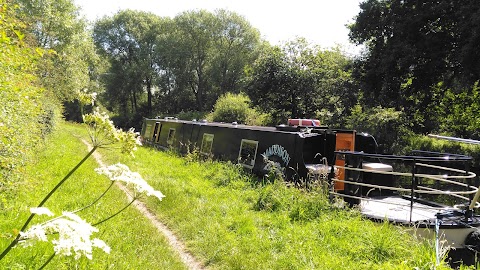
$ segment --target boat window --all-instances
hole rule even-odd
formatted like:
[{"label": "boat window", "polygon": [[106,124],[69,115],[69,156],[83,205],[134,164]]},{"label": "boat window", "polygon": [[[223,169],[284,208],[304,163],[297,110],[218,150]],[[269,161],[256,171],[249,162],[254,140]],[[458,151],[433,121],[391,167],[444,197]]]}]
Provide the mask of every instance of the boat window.
[{"label": "boat window", "polygon": [[152,127],[152,123],[148,122],[147,124],[146,122],[146,126],[144,132],[145,132],[144,135],[143,135],[146,140],[150,140],[152,135],[151,133]]},{"label": "boat window", "polygon": [[156,122],[154,127],[152,137],[152,139],[155,143],[158,139],[158,132],[160,125],[160,123],[158,122]]},{"label": "boat window", "polygon": [[203,154],[207,155],[211,153],[214,137],[214,135],[212,134],[204,133],[203,136],[200,152]]},{"label": "boat window", "polygon": [[258,141],[257,141],[242,139],[238,159],[238,163],[250,169],[254,167],[256,156],[258,145]]},{"label": "boat window", "polygon": [[167,143],[170,147],[173,144],[175,135],[175,128],[170,128],[169,131],[167,139]]},{"label": "boat window", "polygon": [[155,139],[155,143],[158,143],[160,139],[160,136],[162,128],[162,124],[160,123],[158,130],[154,136],[156,137]]}]

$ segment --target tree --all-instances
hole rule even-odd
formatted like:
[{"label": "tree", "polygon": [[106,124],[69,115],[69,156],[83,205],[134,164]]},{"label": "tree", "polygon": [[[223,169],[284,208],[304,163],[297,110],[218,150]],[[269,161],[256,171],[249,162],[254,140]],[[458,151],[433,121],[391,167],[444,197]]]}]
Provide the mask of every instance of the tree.
[{"label": "tree", "polygon": [[200,111],[204,109],[204,100],[206,92],[210,90],[210,86],[208,80],[207,70],[213,49],[212,43],[213,43],[215,20],[214,15],[206,11],[202,10],[200,11],[190,11],[182,13],[174,18],[175,26],[174,38],[176,45],[172,56],[179,57],[177,61],[170,61],[174,66],[176,80],[183,86],[187,87],[195,94],[196,109]]},{"label": "tree", "polygon": [[[100,50],[102,54],[108,58],[111,64],[109,74],[106,78],[107,86],[107,96],[111,107],[118,106],[124,114],[128,113],[130,107],[132,112],[137,112],[139,105],[139,99],[145,91],[147,94],[147,115],[152,111],[152,101],[154,86],[161,76],[164,68],[161,59],[157,50],[157,37],[162,35],[164,20],[152,13],[140,11],[125,10],[118,13],[111,17],[106,17],[96,22],[93,35],[95,43]],[[113,97],[119,97],[114,99],[109,99]]]},{"label": "tree", "polygon": [[312,47],[303,38],[288,43],[283,47],[267,47],[249,70],[249,78],[248,93],[253,103],[272,115],[274,124],[283,123],[288,118],[320,118],[324,121],[332,124],[334,120],[338,121],[341,115],[346,113],[356,100],[355,92],[350,77],[350,62],[339,50],[323,51],[318,47]]},{"label": "tree", "polygon": [[260,43],[259,33],[257,29],[253,28],[245,18],[233,12],[223,10],[219,10],[215,13],[218,20],[216,34],[217,36],[213,38],[214,44],[214,58],[211,72],[214,88],[218,88],[218,92],[222,95],[228,92],[239,93],[241,86],[241,80],[244,74],[244,67],[253,62],[257,56],[257,49]]},{"label": "tree", "polygon": [[367,52],[357,63],[356,76],[362,83],[363,95],[367,104],[372,107],[379,105],[404,111],[417,132],[430,132],[438,127],[439,106],[446,90],[452,88],[454,92],[460,92],[467,88],[471,88],[480,75],[478,35],[476,29],[480,28],[478,4],[474,1],[433,0],[423,1],[368,0],[360,4],[361,10],[356,19],[355,23],[350,26],[350,39],[358,44],[366,44]]},{"label": "tree", "polygon": [[242,17],[235,13],[222,10],[212,13],[202,10],[183,12],[174,18],[172,28],[168,40],[170,50],[167,52],[168,66],[171,72],[174,90],[184,93],[187,88],[195,97],[196,110],[202,111],[211,108],[218,96],[229,91],[238,92],[241,87],[240,83],[243,76],[244,67],[256,57],[256,49],[259,44],[259,33]]},{"label": "tree", "polygon": [[93,85],[91,76],[95,71],[96,55],[90,34],[87,30],[87,22],[79,16],[78,9],[71,0],[14,0],[20,7],[21,20],[25,22],[28,26],[26,30],[31,36],[25,41],[45,49],[49,53],[44,53],[39,65],[39,76],[43,85],[47,90],[52,92],[57,99],[61,101],[70,101],[76,98],[76,92],[86,89]]}]

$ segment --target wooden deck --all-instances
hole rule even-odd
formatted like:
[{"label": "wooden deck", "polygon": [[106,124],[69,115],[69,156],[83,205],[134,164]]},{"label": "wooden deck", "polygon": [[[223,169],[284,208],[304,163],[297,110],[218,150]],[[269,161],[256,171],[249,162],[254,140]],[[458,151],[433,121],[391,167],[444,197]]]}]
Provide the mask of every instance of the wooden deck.
[{"label": "wooden deck", "polygon": [[435,220],[435,216],[439,211],[440,209],[416,202],[414,202],[413,207],[412,214],[410,214],[411,206],[411,201],[399,196],[388,197],[372,198],[368,200],[362,200],[359,206],[361,211],[364,215],[374,219],[393,221],[403,223],[413,223],[431,220]]}]

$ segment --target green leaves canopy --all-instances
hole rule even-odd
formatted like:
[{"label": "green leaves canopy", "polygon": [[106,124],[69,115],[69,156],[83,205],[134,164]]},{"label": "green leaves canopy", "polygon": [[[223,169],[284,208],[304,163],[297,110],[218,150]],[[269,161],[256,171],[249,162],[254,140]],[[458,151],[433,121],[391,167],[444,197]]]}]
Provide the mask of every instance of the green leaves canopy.
[{"label": "green leaves canopy", "polygon": [[317,118],[328,124],[340,125],[339,121],[342,115],[347,113],[356,101],[356,94],[353,83],[350,77],[350,61],[338,50],[327,50],[323,51],[318,47],[311,47],[303,38],[289,43],[282,47],[272,47],[265,50],[249,70],[249,80],[248,93],[253,103],[271,114],[275,124],[283,123],[289,118]]},{"label": "green leaves canopy", "polygon": [[118,108],[124,115],[129,112],[128,107],[135,113],[138,109],[139,103],[138,99],[145,91],[147,94],[147,114],[152,110],[152,98],[154,85],[161,76],[161,72],[163,68],[163,64],[157,51],[157,37],[163,33],[163,20],[152,13],[138,11],[126,10],[118,13],[112,17],[106,17],[102,19],[95,24],[93,36],[96,44],[103,55],[107,57],[111,64],[108,76],[106,76],[106,84],[107,88],[106,99],[111,108]]},{"label": "green leaves canopy", "polygon": [[29,34],[28,42],[35,46],[43,48],[50,52],[44,54],[39,64],[38,74],[41,79],[42,85],[52,93],[59,101],[70,101],[76,98],[76,92],[85,89],[92,88],[93,84],[91,75],[95,72],[95,65],[98,60],[94,48],[89,32],[86,31],[87,26],[86,21],[80,18],[77,8],[71,0],[13,0],[21,6],[19,12],[22,21],[26,22],[28,26],[26,30]]},{"label": "green leaves canopy", "polygon": [[357,78],[361,80],[365,102],[371,106],[393,107],[399,110],[404,110],[418,132],[430,132],[438,128],[438,119],[442,118],[443,112],[439,108],[446,90],[450,88],[457,93],[472,87],[474,83],[480,79],[480,58],[479,49],[480,9],[477,2],[470,0],[464,1],[444,0],[440,1],[380,0],[368,0],[361,3],[361,10],[354,23],[350,27],[350,39],[356,43],[366,45],[367,49],[366,53],[357,63]]},{"label": "green leaves canopy", "polygon": [[118,13],[112,17],[106,17],[95,23],[94,34],[95,43],[100,50],[110,61],[111,67],[106,79],[107,91],[104,98],[112,109],[118,109],[124,114],[139,112],[144,103],[143,94],[147,93],[146,109],[143,116],[151,114],[153,105],[162,107],[155,110],[170,113],[194,109],[201,110],[210,109],[219,95],[228,91],[238,92],[241,87],[241,81],[245,65],[254,59],[255,49],[259,41],[259,34],[244,18],[234,13],[220,10],[216,14],[201,10],[181,13],[172,20],[144,12],[126,10]]}]

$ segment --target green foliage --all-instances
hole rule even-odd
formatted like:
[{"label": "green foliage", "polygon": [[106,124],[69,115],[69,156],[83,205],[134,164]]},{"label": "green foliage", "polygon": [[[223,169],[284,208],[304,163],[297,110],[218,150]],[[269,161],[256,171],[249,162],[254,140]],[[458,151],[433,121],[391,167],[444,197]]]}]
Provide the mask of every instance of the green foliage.
[{"label": "green foliage", "polygon": [[53,98],[46,93],[42,98],[42,103],[41,114],[39,117],[38,123],[40,124],[41,137],[44,138],[49,134],[54,131],[59,121],[61,121],[60,116],[62,115],[61,108],[54,98]]},{"label": "green foliage", "polygon": [[313,189],[308,191],[304,189],[299,189],[295,187],[289,187],[279,180],[259,187],[259,195],[252,208],[257,211],[276,212],[285,211],[292,222],[308,221],[312,221],[322,216],[324,212],[333,209],[330,205],[324,189],[319,188]]},{"label": "green foliage", "polygon": [[98,69],[98,60],[92,40],[88,31],[86,21],[80,18],[77,6],[70,0],[13,0],[19,4],[20,10],[20,17],[22,21],[26,22],[27,26],[26,30],[29,37],[28,42],[46,50],[38,62],[39,68],[36,73],[40,79],[39,81],[46,90],[51,92],[59,101],[70,101],[76,98],[77,91],[88,89],[96,92],[95,85],[92,81]]},{"label": "green foliage", "polygon": [[263,210],[261,211],[273,212],[279,210],[284,206],[285,202],[281,201],[283,200],[282,196],[282,192],[279,188],[283,189],[284,187],[281,185],[268,185],[261,189],[260,194],[255,204],[254,204],[253,208],[258,211]]},{"label": "green foliage", "polygon": [[176,117],[179,119],[186,120],[199,120],[206,119],[206,118],[208,114],[207,112],[191,111],[187,111],[189,112],[181,112],[174,115]]},{"label": "green foliage", "polygon": [[219,98],[215,104],[213,112],[207,116],[207,119],[217,122],[224,122],[228,123],[237,122],[242,124],[253,125],[262,125],[266,123],[267,115],[259,113],[254,109],[250,107],[250,99],[244,94],[235,94],[227,93]]},{"label": "green foliage", "polygon": [[353,89],[353,84],[350,78],[350,61],[337,49],[324,51],[307,43],[304,39],[299,39],[280,47],[265,47],[260,56],[247,71],[249,84],[247,88],[248,94],[254,104],[271,115],[273,124],[285,123],[287,118],[321,118],[322,121],[339,126],[338,122],[343,115],[348,113],[350,107],[356,100],[356,93]]},{"label": "green foliage", "polygon": [[411,133],[406,125],[404,114],[400,111],[397,111],[393,108],[383,108],[379,106],[371,109],[363,107],[357,103],[352,110],[351,115],[346,119],[346,128],[354,129],[358,132],[363,132],[371,134],[375,137],[379,147],[378,152],[381,153],[398,153],[403,148],[405,141],[410,133]]},{"label": "green foliage", "polygon": [[25,37],[24,30],[25,25],[18,19],[18,10],[9,2],[0,2],[0,52],[2,56],[0,63],[0,89],[0,102],[2,106],[0,118],[0,190],[10,187],[5,183],[15,180],[12,178],[24,164],[31,160],[31,156],[42,138],[53,129],[58,110],[58,104],[49,101],[48,97],[44,95],[44,89],[40,87],[36,76],[37,62],[43,50],[30,47],[24,41]]},{"label": "green foliage", "polygon": [[441,107],[443,111],[442,117],[440,123],[441,124],[440,128],[443,132],[464,138],[480,139],[480,120],[478,116],[480,115],[480,105],[478,101],[480,98],[480,89],[477,81],[472,87],[458,93],[453,92],[453,90],[449,89],[447,90],[443,99]]},{"label": "green foliage", "polygon": [[432,138],[427,136],[419,135],[409,137],[407,145],[402,152],[406,154],[413,150],[418,150],[433,151],[437,152],[459,154],[471,156],[474,159],[471,165],[474,171],[478,176],[480,173],[480,145],[478,145],[463,143],[440,139]]},{"label": "green foliage", "polygon": [[242,17],[235,13],[224,10],[219,10],[213,13],[203,10],[197,11],[188,11],[181,13],[174,18],[171,32],[168,37],[169,50],[165,52],[168,60],[168,67],[171,71],[177,86],[192,93],[195,101],[196,110],[210,109],[218,96],[230,92],[238,93],[241,85],[244,67],[255,59],[256,48],[259,44],[259,33]]},{"label": "green foliage", "polygon": [[370,0],[360,3],[360,12],[350,27],[350,39],[358,44],[364,44],[367,49],[364,55],[358,59],[354,73],[361,86],[366,107],[382,106],[404,111],[406,118],[415,132],[428,133],[436,130],[442,119],[442,99],[447,90],[457,94],[462,92],[469,93],[469,89],[479,78],[480,63],[479,42],[480,36],[473,29],[478,29],[480,25],[479,15],[480,9],[475,1],[470,0],[464,1],[424,1],[420,4],[414,1]]},{"label": "green foliage", "polygon": [[127,10],[119,12],[112,17],[105,17],[95,23],[93,34],[96,46],[110,64],[108,75],[102,78],[106,85],[106,91],[103,96],[106,105],[125,116],[137,113],[140,106],[145,101],[140,97],[146,92],[145,114],[149,115],[152,111],[153,88],[162,78],[162,73],[165,69],[162,47],[157,45],[157,38],[165,34],[163,27],[167,21],[150,12]]},{"label": "green foliage", "polygon": [[209,111],[219,96],[228,92],[238,93],[243,83],[244,67],[254,60],[259,39],[259,33],[242,17],[237,14],[220,9],[214,13],[202,10],[182,12],[173,19],[160,17],[148,12],[126,10],[119,12],[113,16],[103,18],[95,23],[93,36],[97,47],[110,64],[108,72],[102,79],[107,89],[100,97],[109,110],[119,115],[116,124],[123,126],[128,123],[136,126],[136,119],[143,117],[165,115],[171,116],[185,111]]}]

